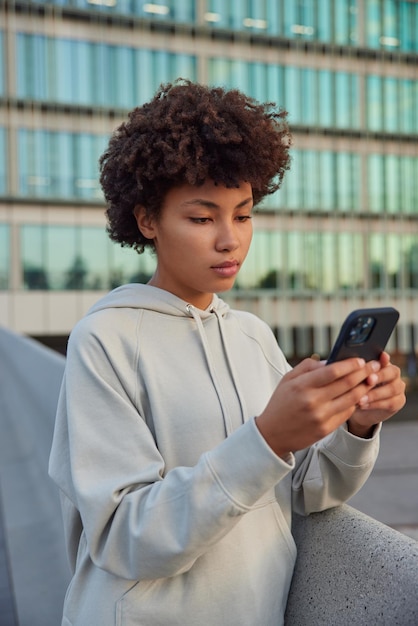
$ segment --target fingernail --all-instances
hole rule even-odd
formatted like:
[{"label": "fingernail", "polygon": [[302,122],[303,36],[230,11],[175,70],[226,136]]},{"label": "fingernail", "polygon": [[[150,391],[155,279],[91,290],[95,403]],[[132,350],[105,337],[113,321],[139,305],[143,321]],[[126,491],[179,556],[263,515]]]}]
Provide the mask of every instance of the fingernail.
[{"label": "fingernail", "polygon": [[358,405],[361,407],[363,407],[368,404],[369,397],[366,395],[359,400]]},{"label": "fingernail", "polygon": [[380,366],[381,367],[379,362],[375,361],[373,361],[372,364],[372,369],[377,372],[378,371],[380,370]]}]

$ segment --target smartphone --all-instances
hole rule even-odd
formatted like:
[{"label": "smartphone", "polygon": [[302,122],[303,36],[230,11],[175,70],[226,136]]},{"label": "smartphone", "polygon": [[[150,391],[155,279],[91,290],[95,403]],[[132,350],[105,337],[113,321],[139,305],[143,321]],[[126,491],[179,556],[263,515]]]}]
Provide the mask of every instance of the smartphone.
[{"label": "smartphone", "polygon": [[378,360],[386,345],[394,329],[399,318],[399,312],[395,309],[391,307],[384,307],[380,308],[368,308],[355,310],[347,317],[341,328],[340,332],[328,358],[327,363],[331,363],[351,357],[360,357],[367,361],[374,360]]}]

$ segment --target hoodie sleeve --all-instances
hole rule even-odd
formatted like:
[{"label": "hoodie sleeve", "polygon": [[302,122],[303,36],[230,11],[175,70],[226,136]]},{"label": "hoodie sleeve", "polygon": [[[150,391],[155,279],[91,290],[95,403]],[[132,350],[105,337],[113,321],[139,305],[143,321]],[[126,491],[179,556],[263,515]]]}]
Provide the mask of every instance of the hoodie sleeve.
[{"label": "hoodie sleeve", "polygon": [[[122,379],[109,354],[114,354],[117,346],[109,350],[109,338],[105,347],[93,329],[94,323],[90,321],[90,331],[86,332],[84,325],[75,330],[69,344],[66,371],[60,397],[50,461],[50,474],[64,494],[64,521],[71,559],[74,563],[79,546],[81,529],[91,559],[99,567],[118,576],[136,580],[168,577],[188,570],[198,558],[230,531],[264,494],[293,469],[293,465],[278,458],[260,436],[254,420],[250,420],[212,450],[203,454],[194,467],[178,467],[166,472],[163,459],[143,418],[138,412],[126,379]],[[131,354],[123,356],[125,368],[135,366],[135,348]]]},{"label": "hoodie sleeve", "polygon": [[358,438],[349,432],[345,424],[316,444],[309,448],[295,453],[296,465],[293,475],[293,508],[298,514],[305,515],[342,504],[359,491],[371,473],[378,455],[381,425],[376,426],[373,436],[369,439]]}]

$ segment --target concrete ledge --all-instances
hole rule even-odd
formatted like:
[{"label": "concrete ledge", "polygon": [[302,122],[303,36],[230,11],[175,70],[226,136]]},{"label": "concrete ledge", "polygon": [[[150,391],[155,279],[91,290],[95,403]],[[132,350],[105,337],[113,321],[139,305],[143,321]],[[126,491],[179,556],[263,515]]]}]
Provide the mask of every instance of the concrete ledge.
[{"label": "concrete ledge", "polygon": [[58,491],[48,475],[48,461],[54,425],[57,400],[65,363],[65,358],[28,338],[20,336],[0,327],[0,511],[3,534],[3,548],[0,552],[0,626],[54,626],[60,623],[64,595],[71,576],[66,555],[59,497]]},{"label": "concrete ledge", "polygon": [[305,517],[295,516],[293,532],[298,548],[298,557],[289,597],[285,621],[286,626],[352,626],[377,624],[381,626],[416,626],[418,622],[418,542],[411,538],[407,537],[347,505]]}]

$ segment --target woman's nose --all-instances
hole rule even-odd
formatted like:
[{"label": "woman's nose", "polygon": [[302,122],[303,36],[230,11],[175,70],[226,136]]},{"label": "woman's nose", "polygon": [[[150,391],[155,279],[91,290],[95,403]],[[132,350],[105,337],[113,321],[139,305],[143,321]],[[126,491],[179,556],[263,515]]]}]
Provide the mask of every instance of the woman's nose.
[{"label": "woman's nose", "polygon": [[219,229],[217,235],[216,245],[216,249],[220,251],[230,251],[236,249],[239,245],[239,239],[237,234],[236,229],[234,224],[223,224]]}]

